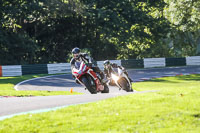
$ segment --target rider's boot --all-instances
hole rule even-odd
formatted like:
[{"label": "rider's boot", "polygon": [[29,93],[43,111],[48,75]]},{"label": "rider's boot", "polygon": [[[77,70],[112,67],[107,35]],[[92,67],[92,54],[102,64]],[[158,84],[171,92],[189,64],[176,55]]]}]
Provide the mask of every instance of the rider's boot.
[{"label": "rider's boot", "polygon": [[103,84],[107,84],[109,80],[105,78],[105,76],[103,72],[100,72],[101,82]]},{"label": "rider's boot", "polygon": [[101,79],[102,84],[107,84],[109,80],[107,79]]}]

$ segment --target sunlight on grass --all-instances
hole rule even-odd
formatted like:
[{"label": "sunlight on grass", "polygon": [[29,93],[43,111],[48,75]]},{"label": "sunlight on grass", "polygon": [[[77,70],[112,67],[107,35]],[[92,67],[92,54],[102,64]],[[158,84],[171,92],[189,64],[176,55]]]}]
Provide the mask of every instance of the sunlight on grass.
[{"label": "sunlight on grass", "polygon": [[167,132],[180,133],[191,132],[198,133],[200,130],[199,122],[200,123],[200,75],[190,75],[192,76],[171,77],[156,79],[149,81],[134,83],[134,88],[139,91],[148,90],[161,90],[157,92],[138,94],[129,94],[131,95],[117,97],[97,102],[73,106],[55,111],[37,114],[31,114],[14,117],[0,122],[0,132],[28,132],[57,132],[61,133],[70,132],[95,132],[93,133],[102,132],[109,132],[114,133],[118,132],[122,133],[127,132],[159,132]]}]

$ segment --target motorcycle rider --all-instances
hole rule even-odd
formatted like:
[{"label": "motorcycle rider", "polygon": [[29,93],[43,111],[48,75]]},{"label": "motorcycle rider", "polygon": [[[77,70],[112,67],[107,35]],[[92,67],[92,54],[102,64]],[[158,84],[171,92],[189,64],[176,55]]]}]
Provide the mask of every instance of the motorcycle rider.
[{"label": "motorcycle rider", "polygon": [[[72,51],[73,57],[70,62],[71,66],[71,69],[72,73],[74,68],[75,68],[77,69],[75,65],[77,63],[81,63],[82,61],[87,65],[91,67],[95,73],[99,73],[100,75],[100,79],[101,77],[100,81],[103,83],[107,82],[102,79],[104,79],[104,75],[102,71],[100,70],[98,66],[94,65],[94,62],[92,58],[86,53],[80,53],[80,49],[77,47],[73,48]],[[73,78],[75,78],[74,75]],[[76,83],[78,83],[77,80]]]},{"label": "motorcycle rider", "polygon": [[[126,74],[130,81],[131,82],[133,82],[131,78],[129,77],[127,72],[124,67],[120,66],[119,67],[116,63],[112,63],[108,60],[105,60],[103,66],[104,64],[104,73],[107,79],[111,79],[111,73],[113,70],[113,68],[118,68],[118,67],[123,70],[124,74]],[[111,80],[111,85],[113,83]]]}]

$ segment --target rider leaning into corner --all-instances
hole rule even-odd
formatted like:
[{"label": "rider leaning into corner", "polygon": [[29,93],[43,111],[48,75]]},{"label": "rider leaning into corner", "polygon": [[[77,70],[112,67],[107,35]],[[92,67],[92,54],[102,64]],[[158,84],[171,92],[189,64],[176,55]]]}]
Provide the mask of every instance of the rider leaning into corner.
[{"label": "rider leaning into corner", "polygon": [[[130,82],[134,82],[132,80],[128,75],[128,73],[124,67],[120,66],[115,63],[111,63],[109,60],[105,60],[104,63],[104,73],[106,77],[106,78],[111,80],[111,72],[112,72],[114,68],[118,68],[118,67],[123,70],[125,74],[126,74],[130,81]],[[112,84],[114,82],[111,81],[110,83]]]},{"label": "rider leaning into corner", "polygon": [[[93,59],[86,53],[80,53],[80,49],[77,47],[73,48],[72,51],[73,57],[70,62],[71,66],[71,71],[73,72],[74,67],[75,69],[75,63],[81,63],[82,61],[87,65],[91,67],[95,73],[99,73],[101,77],[100,77],[101,79],[99,80],[103,83],[107,82],[102,79],[104,79],[104,75],[102,71],[100,70],[98,66],[94,65]],[[77,81],[75,82],[79,84],[79,82]],[[73,78],[75,78],[74,75]]]}]

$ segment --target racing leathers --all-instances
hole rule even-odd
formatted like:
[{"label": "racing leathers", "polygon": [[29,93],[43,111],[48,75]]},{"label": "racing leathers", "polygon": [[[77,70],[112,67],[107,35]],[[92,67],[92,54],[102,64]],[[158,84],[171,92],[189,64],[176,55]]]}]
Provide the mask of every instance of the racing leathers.
[{"label": "racing leathers", "polygon": [[[72,73],[74,68],[78,69],[80,68],[76,68],[76,64],[75,66],[76,63],[81,63],[82,61],[87,65],[91,67],[91,70],[92,68],[94,72],[99,74],[101,79],[99,80],[102,82],[103,82],[104,76],[103,72],[100,70],[98,66],[94,65],[94,63],[93,59],[89,56],[87,56],[89,55],[85,53],[81,53],[80,52],[79,57],[75,58],[73,57],[70,62],[71,66],[71,72],[72,70]],[[74,75],[73,78],[75,78]]]}]

